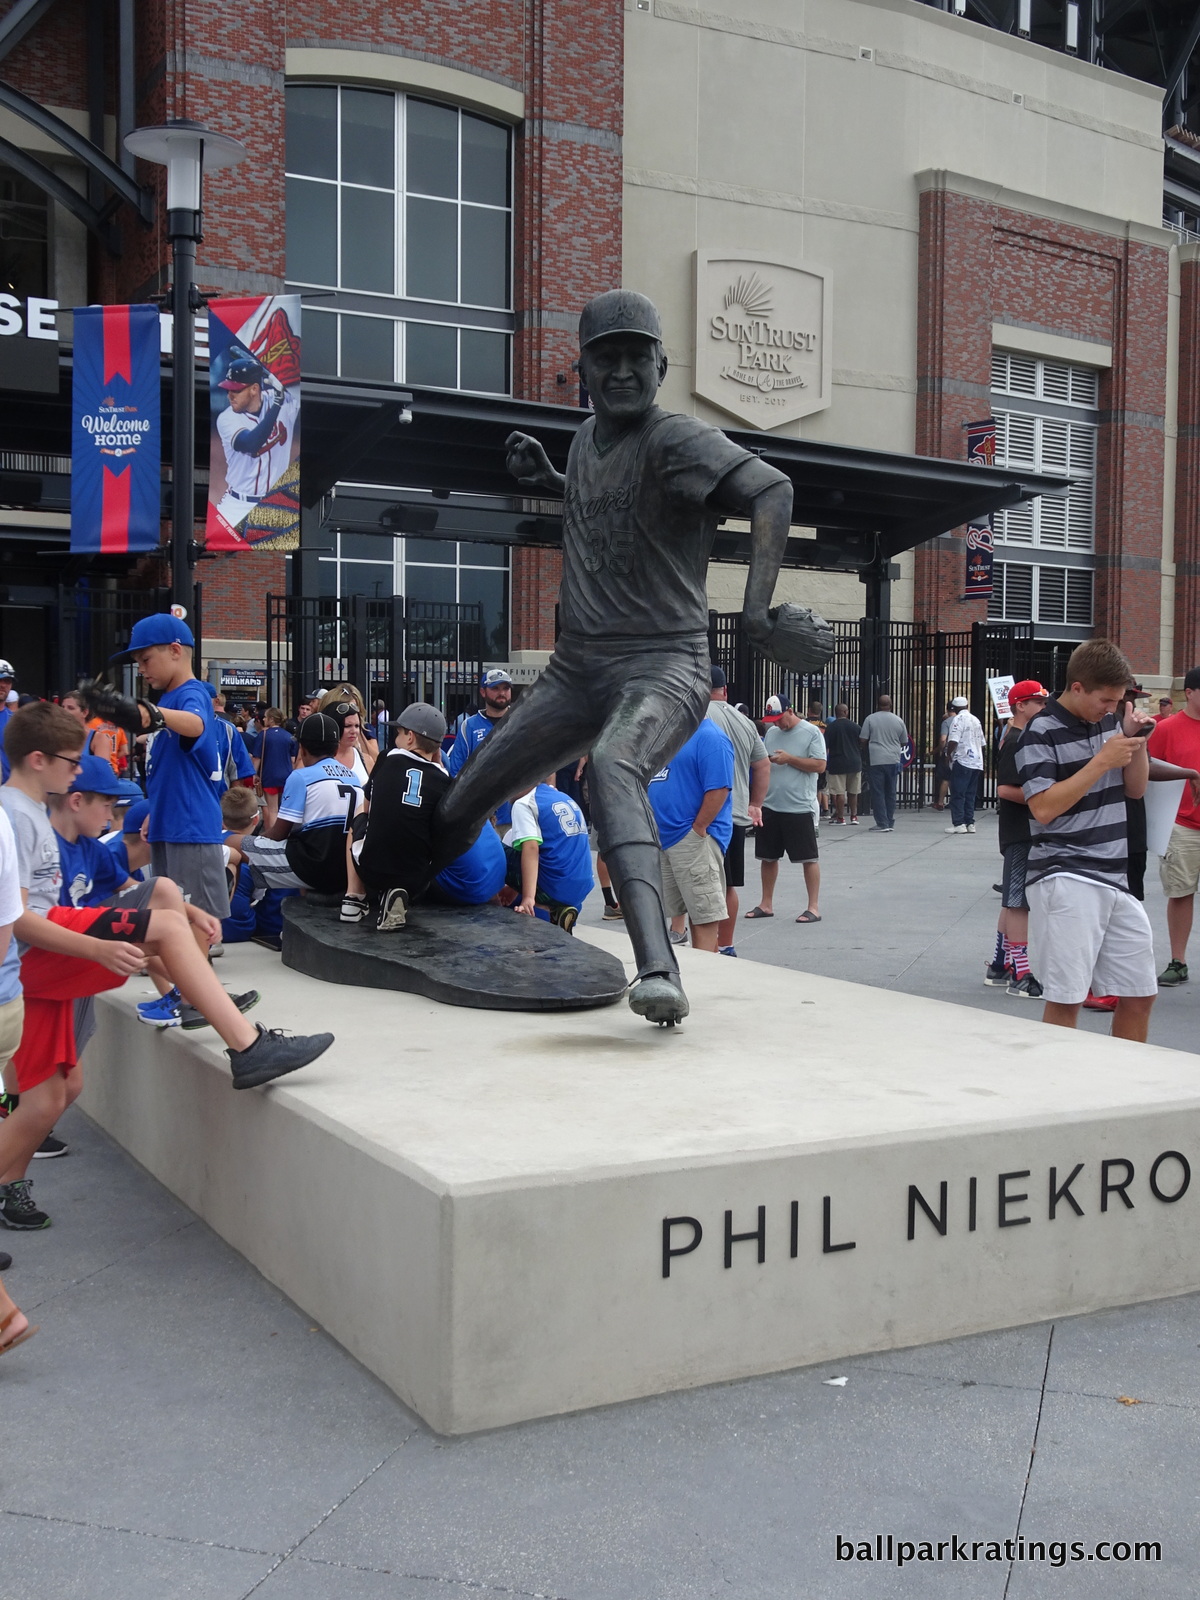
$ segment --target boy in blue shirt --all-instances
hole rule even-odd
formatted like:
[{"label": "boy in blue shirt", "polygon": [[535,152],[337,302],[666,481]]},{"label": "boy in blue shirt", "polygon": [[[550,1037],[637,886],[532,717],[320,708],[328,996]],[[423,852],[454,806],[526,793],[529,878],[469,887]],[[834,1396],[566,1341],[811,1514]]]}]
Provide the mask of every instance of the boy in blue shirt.
[{"label": "boy in blue shirt", "polygon": [[519,890],[520,898],[513,908],[521,914],[536,915],[539,908],[545,908],[548,920],[570,932],[594,880],[587,824],[578,804],[546,781],[512,803],[512,829],[508,838],[509,886]]},{"label": "boy in blue shirt", "polygon": [[103,837],[102,843],[114,856],[124,876],[138,882],[144,881],[144,869],[150,861],[150,847],[145,835],[149,814],[149,802],[143,798],[135,801],[126,808],[119,830]]},{"label": "boy in blue shirt", "polygon": [[670,762],[649,781],[648,796],[661,843],[665,909],[670,917],[688,914],[693,948],[717,953],[719,925],[726,915],[723,857],[733,835],[732,790],[734,778],[734,751],[729,735],[714,722],[706,719]]},{"label": "boy in blue shirt", "polygon": [[147,789],[150,806],[151,863],[155,876],[172,878],[189,904],[221,920],[228,913],[229,897],[221,842],[223,829],[216,785],[223,772],[215,735],[215,714],[210,690],[192,672],[193,635],[186,623],[169,612],[142,618],[132,628],[128,648],[111,659],[118,662],[133,662],[151,689],[159,693],[156,708],[142,703],[143,728],[154,732],[147,759]]}]

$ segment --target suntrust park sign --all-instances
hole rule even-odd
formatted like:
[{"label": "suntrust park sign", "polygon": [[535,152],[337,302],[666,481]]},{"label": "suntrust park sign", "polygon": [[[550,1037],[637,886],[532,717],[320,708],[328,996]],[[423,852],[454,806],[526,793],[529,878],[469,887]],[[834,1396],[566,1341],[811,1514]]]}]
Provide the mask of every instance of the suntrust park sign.
[{"label": "suntrust park sign", "polygon": [[827,274],[821,269],[784,264],[758,255],[697,251],[695,258],[696,333],[693,392],[748,425],[767,430],[827,408],[831,402],[831,295]]}]

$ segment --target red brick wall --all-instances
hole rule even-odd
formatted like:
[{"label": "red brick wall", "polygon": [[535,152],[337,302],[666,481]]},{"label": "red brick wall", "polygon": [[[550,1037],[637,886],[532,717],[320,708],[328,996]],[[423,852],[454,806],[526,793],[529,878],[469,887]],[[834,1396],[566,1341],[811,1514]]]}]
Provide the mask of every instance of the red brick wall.
[{"label": "red brick wall", "polygon": [[1175,561],[1176,565],[1174,671],[1179,676],[1200,661],[1200,358],[1200,260],[1188,259],[1190,248],[1181,262],[1180,275],[1181,296],[1179,342],[1178,428],[1175,519]]},{"label": "red brick wall", "polygon": [[[1101,374],[1097,479],[1095,632],[1118,639],[1140,673],[1158,670],[1168,251],[1016,212],[971,197],[945,192],[927,192],[921,199],[920,271],[921,291],[918,320],[918,453],[962,458],[966,451],[961,425],[990,407],[991,324],[1004,321],[1112,345],[1113,368]],[[929,546],[916,552],[915,616],[941,628],[960,628],[986,615],[984,602],[962,603],[962,551]]]}]

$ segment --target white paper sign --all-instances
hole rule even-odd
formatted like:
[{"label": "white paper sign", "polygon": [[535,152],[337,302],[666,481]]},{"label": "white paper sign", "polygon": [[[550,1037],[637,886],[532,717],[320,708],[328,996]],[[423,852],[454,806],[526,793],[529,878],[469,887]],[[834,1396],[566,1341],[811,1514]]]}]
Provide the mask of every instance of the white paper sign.
[{"label": "white paper sign", "polygon": [[995,714],[998,719],[1005,720],[1011,718],[1012,714],[1008,704],[1008,694],[1016,682],[1012,674],[987,679],[987,687],[992,698]]},{"label": "white paper sign", "polygon": [[1184,791],[1186,780],[1171,780],[1148,783],[1145,796],[1148,851],[1160,856],[1166,854],[1171,832]]}]

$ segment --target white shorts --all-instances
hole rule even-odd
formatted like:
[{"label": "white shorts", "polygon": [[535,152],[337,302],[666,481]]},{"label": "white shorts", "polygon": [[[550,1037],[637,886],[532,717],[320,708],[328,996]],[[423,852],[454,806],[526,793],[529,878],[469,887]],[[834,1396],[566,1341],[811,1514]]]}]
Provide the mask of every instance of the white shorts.
[{"label": "white shorts", "polygon": [[1025,886],[1029,905],[1029,962],[1043,987],[1045,1001],[1065,1005],[1080,1005],[1089,993],[1133,997],[1154,996],[1158,991],[1151,926],[1143,905],[1127,893],[1099,883],[1057,874]]}]

